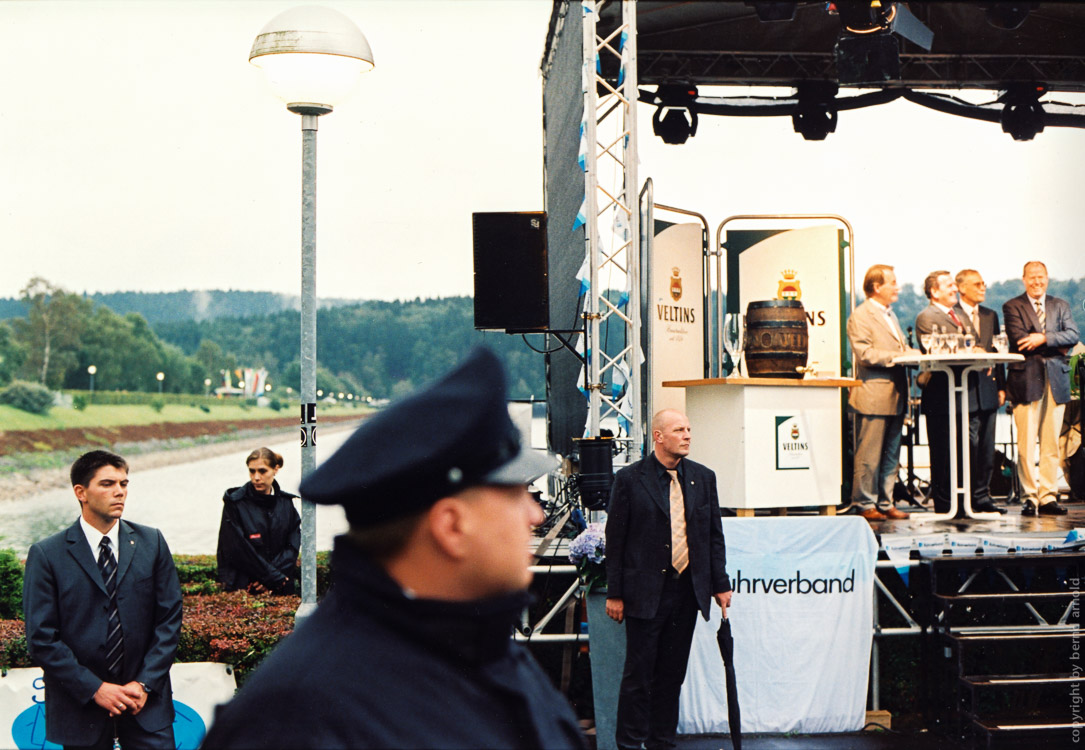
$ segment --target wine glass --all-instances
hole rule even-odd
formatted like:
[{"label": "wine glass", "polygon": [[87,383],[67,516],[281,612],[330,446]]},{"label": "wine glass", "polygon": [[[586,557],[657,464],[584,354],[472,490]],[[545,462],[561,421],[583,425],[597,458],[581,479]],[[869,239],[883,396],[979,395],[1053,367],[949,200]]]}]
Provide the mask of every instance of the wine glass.
[{"label": "wine glass", "polygon": [[920,334],[920,340],[924,354],[932,354],[931,349],[934,338],[934,332],[928,332]]},{"label": "wine glass", "polygon": [[741,313],[727,313],[724,319],[724,346],[735,366],[735,370],[741,377],[741,357],[745,345],[746,327],[745,316]]},{"label": "wine glass", "polygon": [[944,334],[944,340],[946,352],[951,355],[957,353],[959,341],[959,336],[955,333]]}]

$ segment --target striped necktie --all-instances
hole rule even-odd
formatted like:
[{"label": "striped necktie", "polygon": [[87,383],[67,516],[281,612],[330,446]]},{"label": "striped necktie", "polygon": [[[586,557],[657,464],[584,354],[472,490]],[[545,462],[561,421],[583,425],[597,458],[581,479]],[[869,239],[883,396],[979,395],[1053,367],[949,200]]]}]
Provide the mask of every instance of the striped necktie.
[{"label": "striped necktie", "polygon": [[1044,332],[1046,328],[1046,320],[1045,309],[1041,301],[1037,300],[1034,303],[1038,318],[1039,318],[1040,332]]},{"label": "striped necktie", "polygon": [[672,545],[672,565],[678,573],[682,573],[688,565],[688,547],[683,492],[676,470],[666,470],[671,479],[669,492]]},{"label": "striped necktie", "polygon": [[117,562],[112,552],[109,537],[102,537],[99,548],[98,566],[109,598],[108,611],[108,626],[106,644],[106,660],[110,675],[116,679],[120,678],[124,654],[122,632],[117,601]]}]

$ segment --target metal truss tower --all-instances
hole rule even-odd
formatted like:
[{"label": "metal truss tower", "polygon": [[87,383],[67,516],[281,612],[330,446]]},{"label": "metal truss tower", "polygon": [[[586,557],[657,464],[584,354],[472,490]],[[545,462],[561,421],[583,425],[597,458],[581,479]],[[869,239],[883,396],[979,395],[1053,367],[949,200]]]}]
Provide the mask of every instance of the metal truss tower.
[{"label": "metal truss tower", "polygon": [[[599,12],[606,1],[583,0],[584,132],[582,139],[582,155],[585,180],[585,238],[589,273],[585,304],[587,395],[589,402],[587,436],[599,437],[601,421],[616,416],[630,440],[626,458],[631,462],[641,456],[643,445],[641,322],[640,317],[640,218],[638,202],[637,147],[637,44],[635,0],[622,0],[621,23],[614,29],[599,29]],[[621,350],[609,355],[606,349],[607,339],[616,339],[619,331],[623,334]]]}]

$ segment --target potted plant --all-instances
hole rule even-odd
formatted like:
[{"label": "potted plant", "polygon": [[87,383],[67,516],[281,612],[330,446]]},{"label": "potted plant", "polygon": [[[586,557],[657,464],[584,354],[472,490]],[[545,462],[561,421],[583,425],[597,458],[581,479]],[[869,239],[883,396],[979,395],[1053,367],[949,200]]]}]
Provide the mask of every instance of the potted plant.
[{"label": "potted plant", "polygon": [[605,523],[592,523],[571,542],[569,548],[569,560],[577,567],[586,606],[589,631],[589,652],[591,663],[593,695],[596,727],[596,747],[600,750],[616,749],[615,737],[617,701],[625,658],[625,634],[623,626],[606,615]]}]

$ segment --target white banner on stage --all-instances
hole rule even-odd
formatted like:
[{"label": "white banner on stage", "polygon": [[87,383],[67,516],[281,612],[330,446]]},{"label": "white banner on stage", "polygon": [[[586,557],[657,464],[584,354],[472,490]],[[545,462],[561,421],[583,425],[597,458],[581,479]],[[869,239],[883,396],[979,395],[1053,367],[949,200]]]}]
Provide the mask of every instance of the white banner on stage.
[{"label": "white banner on stage", "polygon": [[[174,731],[177,750],[194,750],[199,746],[212,722],[215,706],[228,701],[234,696],[236,685],[232,670],[226,664],[210,663],[176,663],[170,670],[175,710]],[[0,749],[36,750],[61,747],[45,740],[43,671],[39,668],[17,668],[6,671],[0,679]]]},{"label": "white banner on stage", "polygon": [[670,407],[685,412],[685,390],[680,388],[663,388],[660,383],[671,380],[699,379],[704,377],[704,341],[703,252],[702,227],[698,224],[677,224],[666,228],[654,237],[651,258],[651,284],[648,323],[651,328],[649,359],[651,363],[651,412]]},{"label": "white banner on stage", "polygon": [[[735,645],[735,664],[743,732],[787,733],[828,733],[860,730],[864,724],[872,634],[873,583],[878,546],[866,520],[858,517],[722,518],[727,552],[727,569],[734,591],[730,617]],[[725,674],[716,638],[721,612],[715,605],[709,623],[699,617],[680,703],[679,733],[686,734],[729,733]]]}]

